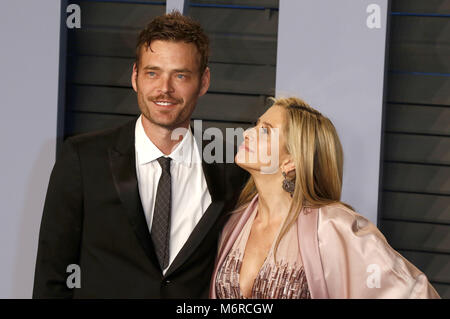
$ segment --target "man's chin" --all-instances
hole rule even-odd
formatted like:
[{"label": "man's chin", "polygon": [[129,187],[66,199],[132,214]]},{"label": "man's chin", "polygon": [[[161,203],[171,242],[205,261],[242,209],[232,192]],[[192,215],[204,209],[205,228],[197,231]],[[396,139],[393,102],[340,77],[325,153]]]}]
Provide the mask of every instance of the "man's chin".
[{"label": "man's chin", "polygon": [[181,122],[175,119],[164,119],[146,116],[147,115],[143,114],[147,121],[154,125],[165,128],[171,130],[183,126]]}]

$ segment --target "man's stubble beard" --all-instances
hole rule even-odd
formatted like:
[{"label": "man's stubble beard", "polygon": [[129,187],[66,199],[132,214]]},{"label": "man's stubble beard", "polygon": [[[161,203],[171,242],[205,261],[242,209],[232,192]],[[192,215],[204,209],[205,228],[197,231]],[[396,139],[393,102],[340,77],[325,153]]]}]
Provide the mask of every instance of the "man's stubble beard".
[{"label": "man's stubble beard", "polygon": [[[195,105],[189,110],[189,114],[186,115],[186,113],[188,106],[184,106],[184,108],[177,114],[173,120],[167,123],[157,120],[156,115],[154,118],[151,114],[149,105],[153,102],[151,97],[147,98],[138,93],[138,103],[140,110],[142,114],[147,120],[153,124],[164,128],[171,131],[179,127],[184,126],[183,124],[187,121],[189,122],[198,100],[193,101]],[[185,101],[182,99],[177,99],[180,103],[177,105],[182,105]]]}]

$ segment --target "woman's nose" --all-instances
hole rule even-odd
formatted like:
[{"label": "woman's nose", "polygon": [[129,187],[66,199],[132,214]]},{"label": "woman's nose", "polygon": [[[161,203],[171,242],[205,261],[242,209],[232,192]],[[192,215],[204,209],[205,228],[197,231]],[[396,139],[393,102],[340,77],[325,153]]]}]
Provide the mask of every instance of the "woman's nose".
[{"label": "woman's nose", "polygon": [[255,127],[251,127],[247,129],[246,129],[243,134],[245,140],[246,139],[252,139],[254,137]]}]

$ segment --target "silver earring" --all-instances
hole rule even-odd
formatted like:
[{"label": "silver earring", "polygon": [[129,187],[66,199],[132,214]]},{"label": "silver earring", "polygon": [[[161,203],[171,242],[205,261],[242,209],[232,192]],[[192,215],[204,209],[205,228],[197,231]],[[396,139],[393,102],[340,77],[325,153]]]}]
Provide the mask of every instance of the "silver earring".
[{"label": "silver earring", "polygon": [[287,176],[285,172],[282,172],[282,174],[284,178],[282,185],[282,187],[286,192],[290,193],[290,196],[293,197],[293,193],[295,189],[295,183],[294,179],[291,180],[287,179]]}]

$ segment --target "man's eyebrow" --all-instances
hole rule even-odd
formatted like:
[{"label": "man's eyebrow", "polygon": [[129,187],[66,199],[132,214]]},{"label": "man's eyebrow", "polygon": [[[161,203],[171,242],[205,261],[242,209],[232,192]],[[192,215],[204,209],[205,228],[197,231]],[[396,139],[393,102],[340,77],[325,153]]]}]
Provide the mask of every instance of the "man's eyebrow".
[{"label": "man's eyebrow", "polygon": [[176,69],[172,71],[175,71],[173,72],[180,73],[193,73],[191,70],[187,69]]},{"label": "man's eyebrow", "polygon": [[156,66],[148,65],[143,68],[146,70],[161,70],[161,68]]},{"label": "man's eyebrow", "polygon": [[[194,73],[190,70],[185,68],[180,68],[182,69],[176,69],[172,70],[172,72],[179,73]],[[144,70],[155,70],[159,71],[162,70],[161,68],[157,66],[148,65],[144,67]]]}]

